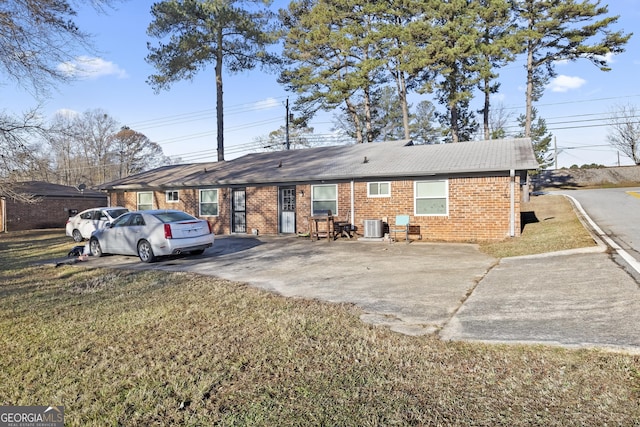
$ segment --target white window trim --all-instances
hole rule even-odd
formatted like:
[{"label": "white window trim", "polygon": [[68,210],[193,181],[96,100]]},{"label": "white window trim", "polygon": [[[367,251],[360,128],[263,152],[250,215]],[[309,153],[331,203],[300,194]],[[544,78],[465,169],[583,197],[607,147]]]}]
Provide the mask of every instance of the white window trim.
[{"label": "white window trim", "polygon": [[140,202],[139,204],[140,197],[138,197],[142,194],[151,194],[151,200],[152,200],[150,209],[153,209],[153,199],[154,199],[153,195],[153,191],[142,191],[136,193],[136,206],[137,210],[140,210]]},{"label": "white window trim", "polygon": [[[220,214],[220,204],[219,200],[220,196],[220,189],[216,188],[206,188],[204,189],[199,189],[198,198],[198,206],[199,216],[202,217],[218,217]],[[216,203],[218,207],[217,212],[218,210],[218,215],[206,215],[202,214],[202,192],[204,191],[216,191]]]},{"label": "white window trim", "polygon": [[[332,212],[332,216],[337,216],[338,214],[339,205],[338,200],[338,185],[336,184],[319,184],[317,185],[311,185],[311,191],[310,210],[311,210],[310,214],[313,215],[314,211],[313,210],[314,201],[316,201],[313,196],[314,192],[314,187],[327,186],[333,185],[335,189],[335,196],[336,212]],[[325,200],[321,200],[319,201],[323,201]]]},{"label": "white window trim", "polygon": [[[371,182],[367,182],[367,197],[372,198],[386,198],[391,197],[391,182],[389,181],[373,181]],[[378,185],[378,189],[380,188],[380,184],[388,184],[388,188],[389,190],[388,194],[376,194],[374,195],[370,194],[370,185],[372,184],[376,184]]]},{"label": "white window trim", "polygon": [[[414,215],[426,217],[426,216],[437,217],[444,217],[449,216],[449,179],[436,179],[428,180],[422,180],[414,181]],[[417,187],[418,183],[425,182],[437,182],[439,181],[445,183],[445,202],[446,212],[442,214],[417,214],[417,201],[418,200],[417,193]],[[419,199],[438,198],[442,198],[440,197],[423,197]]]},{"label": "white window trim", "polygon": [[[166,202],[169,203],[178,203],[180,200],[179,190],[166,190],[165,193]],[[170,200],[169,198],[169,194],[176,193],[177,199],[178,200]]]}]

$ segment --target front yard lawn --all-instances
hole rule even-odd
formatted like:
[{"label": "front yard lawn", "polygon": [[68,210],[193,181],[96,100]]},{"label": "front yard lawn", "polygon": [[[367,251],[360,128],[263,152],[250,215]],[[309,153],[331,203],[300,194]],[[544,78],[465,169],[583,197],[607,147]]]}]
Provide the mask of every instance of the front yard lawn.
[{"label": "front yard lawn", "polygon": [[[499,345],[442,342],[435,336],[409,337],[361,322],[357,307],[281,297],[237,283],[186,273],[89,270],[68,266],[33,266],[33,260],[65,256],[70,241],[58,230],[0,235],[0,405],[64,405],[67,426],[136,425],[372,425],[501,425],[505,426],[634,425],[640,418],[640,356],[589,350],[568,350],[541,346]],[[553,224],[543,213],[537,215],[541,225]]]}]

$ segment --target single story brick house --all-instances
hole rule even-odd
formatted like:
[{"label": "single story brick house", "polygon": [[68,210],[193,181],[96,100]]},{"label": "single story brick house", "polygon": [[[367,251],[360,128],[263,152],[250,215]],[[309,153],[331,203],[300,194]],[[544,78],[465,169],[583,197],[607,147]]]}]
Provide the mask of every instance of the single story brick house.
[{"label": "single story brick house", "polygon": [[[15,231],[49,228],[64,228],[67,220],[71,216],[86,209],[107,206],[107,197],[103,192],[84,190],[80,190],[74,187],[55,184],[39,181],[17,182],[5,187],[11,189],[12,194],[0,194],[0,232]],[[16,193],[24,194],[31,198],[31,202],[22,201],[12,195]]]},{"label": "single story brick house", "polygon": [[530,139],[519,138],[432,145],[415,145],[409,140],[249,154],[229,161],[165,166],[102,185],[98,188],[108,192],[111,205],[123,206],[131,209],[176,208],[208,220],[217,234],[273,234],[306,233],[310,228],[310,217],[323,211],[330,210],[336,219],[349,222],[359,235],[367,235],[367,226],[381,221],[384,226],[393,225],[397,215],[409,215],[413,239],[455,242],[494,241],[521,235],[520,208],[527,171],[538,167]]}]

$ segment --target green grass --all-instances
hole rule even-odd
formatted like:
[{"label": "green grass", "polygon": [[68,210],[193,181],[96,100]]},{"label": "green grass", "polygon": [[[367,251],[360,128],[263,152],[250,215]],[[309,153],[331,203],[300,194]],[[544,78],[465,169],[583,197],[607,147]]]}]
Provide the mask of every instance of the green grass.
[{"label": "green grass", "polygon": [[290,425],[501,425],[505,426],[634,425],[640,417],[640,356],[588,350],[569,350],[552,347],[444,342],[433,336],[411,337],[360,322],[358,307],[282,297],[241,284],[185,273],[91,270],[70,266],[31,265],[32,261],[65,255],[72,243],[58,230],[0,235],[0,405],[64,405],[67,426],[137,425],[248,425],[255,426]]}]

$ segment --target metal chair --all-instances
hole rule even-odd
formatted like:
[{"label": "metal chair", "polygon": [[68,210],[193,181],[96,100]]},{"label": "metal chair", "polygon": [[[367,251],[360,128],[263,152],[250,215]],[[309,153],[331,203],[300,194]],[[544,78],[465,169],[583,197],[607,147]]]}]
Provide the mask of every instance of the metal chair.
[{"label": "metal chair", "polygon": [[395,221],[394,227],[389,231],[394,233],[394,241],[397,241],[397,232],[405,232],[405,239],[408,244],[409,240],[409,219],[410,219],[409,215],[397,215]]}]

